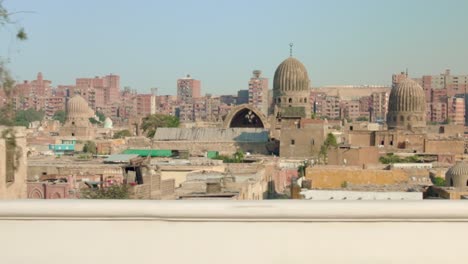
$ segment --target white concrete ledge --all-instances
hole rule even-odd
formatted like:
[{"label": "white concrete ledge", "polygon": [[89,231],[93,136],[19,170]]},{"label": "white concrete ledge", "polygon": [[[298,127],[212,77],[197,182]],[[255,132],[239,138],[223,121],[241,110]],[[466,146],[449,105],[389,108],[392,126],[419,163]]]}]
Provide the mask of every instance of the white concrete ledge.
[{"label": "white concrete ledge", "polygon": [[249,201],[154,201],[132,200],[17,200],[13,201],[0,201],[0,220],[33,220],[37,219],[84,220],[145,220],[162,221],[241,222],[381,222],[468,222],[468,201],[358,201],[295,201],[291,200]]},{"label": "white concrete ledge", "polygon": [[98,263],[127,264],[132,263],[144,264],[163,263],[185,264],[189,263],[226,264],[253,263],[257,264],[286,263],[302,264],[317,263],[348,263],[352,264],[401,263],[435,263],[463,263],[466,258],[466,238],[468,234],[468,202],[462,201],[249,201],[137,201],[42,200],[0,201],[0,247],[2,251],[1,263],[67,264]]}]

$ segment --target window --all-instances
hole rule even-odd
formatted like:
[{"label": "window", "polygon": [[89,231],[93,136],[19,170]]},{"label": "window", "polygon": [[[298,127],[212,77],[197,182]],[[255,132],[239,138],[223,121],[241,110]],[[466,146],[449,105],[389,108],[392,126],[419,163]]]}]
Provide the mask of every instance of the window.
[{"label": "window", "polygon": [[289,103],[292,103],[292,98],[289,98],[288,102],[289,100]]},{"label": "window", "polygon": [[291,141],[291,145],[295,145],[295,140],[293,138]]},{"label": "window", "polygon": [[450,186],[451,186],[455,185],[453,183],[453,179],[451,177],[450,182]]},{"label": "window", "polygon": [[75,125],[75,123],[76,122],[72,121],[72,125]]}]

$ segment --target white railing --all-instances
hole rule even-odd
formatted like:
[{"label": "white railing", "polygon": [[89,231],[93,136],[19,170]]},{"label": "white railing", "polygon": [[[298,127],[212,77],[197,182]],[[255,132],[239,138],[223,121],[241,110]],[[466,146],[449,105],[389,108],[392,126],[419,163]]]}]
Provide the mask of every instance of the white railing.
[{"label": "white railing", "polygon": [[466,239],[468,235],[468,202],[462,201],[328,201],[324,202],[304,201],[137,201],[42,200],[0,201],[0,233],[1,263],[127,263],[341,263],[464,263]]}]

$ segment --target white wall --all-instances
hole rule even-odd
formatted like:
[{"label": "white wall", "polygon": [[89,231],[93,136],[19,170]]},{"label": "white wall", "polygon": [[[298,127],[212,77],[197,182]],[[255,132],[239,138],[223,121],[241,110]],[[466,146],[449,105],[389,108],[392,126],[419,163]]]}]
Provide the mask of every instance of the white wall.
[{"label": "white wall", "polygon": [[423,200],[423,192],[375,192],[353,191],[331,190],[306,190],[299,193],[303,195],[306,200]]},{"label": "white wall", "polygon": [[302,201],[264,201],[260,202],[218,201],[115,201],[49,200],[39,201],[0,201],[0,246],[2,254],[1,263],[48,263],[139,263],[329,263],[462,263],[466,257],[466,238],[468,234],[468,203],[463,201],[397,201],[324,202]]}]

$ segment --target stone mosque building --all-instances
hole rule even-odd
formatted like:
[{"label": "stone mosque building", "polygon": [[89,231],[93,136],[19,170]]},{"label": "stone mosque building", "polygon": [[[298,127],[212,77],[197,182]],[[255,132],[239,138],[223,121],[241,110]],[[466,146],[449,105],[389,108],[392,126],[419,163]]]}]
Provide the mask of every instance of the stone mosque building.
[{"label": "stone mosque building", "polygon": [[274,109],[275,114],[278,118],[285,117],[291,117],[310,118],[311,114],[311,105],[309,101],[310,93],[310,82],[306,68],[300,61],[292,57],[289,57],[280,64],[277,68],[274,75],[273,99],[275,104]]},{"label": "stone mosque building", "polygon": [[[199,135],[207,133],[220,140],[224,140],[222,135],[229,129],[234,130],[231,134],[242,135],[247,135],[251,138],[261,138],[264,142],[257,142],[257,150],[259,145],[264,144],[265,137],[256,136],[268,132],[269,138],[265,149],[262,154],[274,154],[288,158],[312,158],[317,156],[326,137],[331,130],[327,120],[311,119],[310,81],[307,69],[299,60],[293,57],[291,52],[290,56],[281,62],[274,73],[273,88],[273,100],[269,116],[265,116],[260,110],[249,104],[238,105],[226,116],[223,122],[223,128],[218,131],[200,131],[204,128],[191,129],[193,131],[184,131],[185,138],[195,138]],[[434,153],[446,153],[450,158],[444,161],[454,162],[454,154],[463,154],[464,148],[464,141],[459,137],[459,128],[452,128],[448,125],[438,127],[436,131],[431,127],[426,127],[426,103],[424,90],[418,83],[406,76],[391,90],[389,102],[389,111],[387,117],[387,127],[376,131],[364,130],[351,124],[344,125],[344,129],[338,139],[348,150],[352,148],[373,149],[373,151],[362,151],[366,155],[373,155],[375,160],[376,153],[383,152]],[[173,135],[163,135],[163,129],[155,134],[156,147],[161,145],[163,140],[175,142],[179,140],[176,131],[172,131]],[[221,143],[219,149],[235,148],[241,146],[236,137],[229,137],[225,142]],[[200,144],[200,149],[206,148],[206,142]],[[192,147],[198,149],[194,139]],[[249,142],[246,146],[255,142]],[[249,152],[248,148],[243,150]]]},{"label": "stone mosque building", "polygon": [[94,117],[94,112],[89,106],[87,102],[84,98],[79,95],[75,95],[68,101],[67,106],[67,115],[65,123],[58,134],[62,137],[73,137],[80,140],[85,140],[94,139],[95,135],[95,129],[88,119]]},{"label": "stone mosque building", "polygon": [[426,106],[425,93],[422,87],[415,81],[408,78],[402,81],[391,91],[389,101],[389,109],[387,117],[387,125],[389,129],[395,129],[415,131],[423,131],[426,126]]},{"label": "stone mosque building", "polygon": [[407,77],[397,84],[391,91],[389,101],[387,120],[387,129],[376,131],[365,131],[353,130],[353,126],[349,126],[345,134],[347,143],[353,146],[366,147],[373,146],[378,147],[387,152],[395,152],[424,153],[428,155],[432,154],[438,157],[438,162],[444,162],[453,163],[458,156],[464,154],[465,150],[463,135],[464,126],[448,125],[426,126],[426,104],[425,93],[422,87],[415,81]]},{"label": "stone mosque building", "polygon": [[314,120],[317,122],[306,122],[310,119],[312,110],[310,100],[310,79],[306,68],[302,62],[295,58],[292,55],[281,62],[275,71],[273,85],[273,104],[270,111],[271,115],[267,117],[260,112],[259,110],[248,104],[240,105],[233,109],[224,120],[224,128],[258,127],[268,129],[270,136],[270,141],[267,145],[267,151],[284,157],[307,158],[317,155],[325,138],[328,133],[326,121],[320,120]]}]

